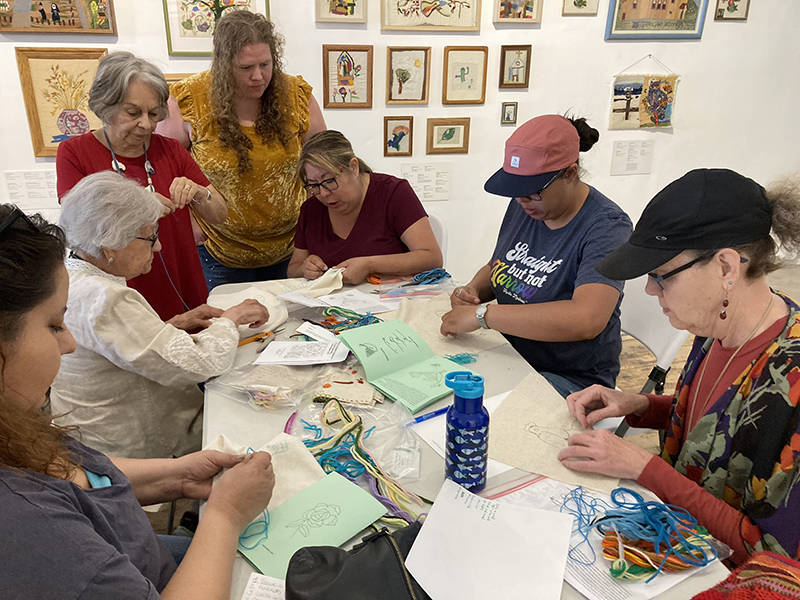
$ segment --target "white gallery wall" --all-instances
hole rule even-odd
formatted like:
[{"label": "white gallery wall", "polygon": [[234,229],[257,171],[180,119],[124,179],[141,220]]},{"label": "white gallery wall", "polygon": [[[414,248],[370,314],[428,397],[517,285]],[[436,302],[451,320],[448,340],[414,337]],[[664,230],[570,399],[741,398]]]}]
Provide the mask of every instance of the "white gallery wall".
[{"label": "white gallery wall", "polygon": [[[302,75],[314,88],[314,95],[322,105],[322,44],[369,44],[374,46],[373,109],[323,110],[328,127],[342,131],[352,142],[356,152],[376,170],[400,176],[403,163],[450,163],[452,172],[450,200],[425,203],[426,210],[441,217],[449,229],[448,270],[463,281],[489,258],[507,201],[483,192],[483,182],[502,164],[504,140],[514,131],[514,125],[500,125],[501,102],[519,101],[518,125],[539,114],[568,112],[585,117],[601,132],[600,142],[581,158],[587,181],[614,200],[636,220],[649,199],[666,184],[695,167],[729,167],[766,184],[784,175],[800,175],[800,120],[795,112],[800,94],[800,44],[796,0],[752,0],[747,22],[714,22],[712,5],[708,10],[701,40],[639,41],[603,41],[609,0],[601,0],[598,16],[561,16],[561,0],[545,0],[541,25],[513,26],[492,23],[493,0],[483,0],[480,32],[445,33],[381,32],[379,0],[370,0],[368,24],[314,23],[314,0],[271,0],[271,17],[286,38],[285,72]],[[55,158],[34,158],[13,47],[105,47],[112,50],[129,50],[152,61],[168,73],[196,72],[208,68],[209,58],[169,57],[161,0],[115,0],[118,36],[0,34],[0,170],[55,169]],[[612,80],[618,72],[666,73],[648,58],[629,71],[625,68],[650,54],[680,76],[674,108],[674,129],[665,131],[608,131]],[[441,104],[443,47],[472,45],[490,48],[485,105],[445,106]],[[429,105],[386,105],[386,46],[432,46],[431,88]],[[425,155],[426,118],[471,117],[469,154]],[[655,140],[652,170],[650,175],[609,176],[613,141]],[[527,90],[498,90],[500,45],[532,44],[531,84]],[[414,116],[413,157],[383,157],[383,116]],[[9,201],[4,187],[0,189],[0,201]]]}]

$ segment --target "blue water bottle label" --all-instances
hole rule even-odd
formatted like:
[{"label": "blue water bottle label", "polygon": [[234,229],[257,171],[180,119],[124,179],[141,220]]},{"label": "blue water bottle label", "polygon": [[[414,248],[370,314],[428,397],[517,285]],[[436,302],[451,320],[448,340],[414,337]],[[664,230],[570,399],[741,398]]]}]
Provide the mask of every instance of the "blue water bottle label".
[{"label": "blue water bottle label", "polygon": [[445,460],[446,466],[446,476],[468,490],[479,491],[485,487],[488,449],[487,436],[488,426],[472,429],[458,429],[448,422],[447,427]]}]

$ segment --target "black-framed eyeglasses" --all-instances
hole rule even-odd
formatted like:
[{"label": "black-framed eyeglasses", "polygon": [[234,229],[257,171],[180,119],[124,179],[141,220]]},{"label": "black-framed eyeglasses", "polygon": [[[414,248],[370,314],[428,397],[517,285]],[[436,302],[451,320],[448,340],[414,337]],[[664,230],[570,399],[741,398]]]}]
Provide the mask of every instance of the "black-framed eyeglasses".
[{"label": "black-framed eyeglasses", "polygon": [[[703,254],[681,266],[663,275],[659,276],[654,273],[647,273],[648,277],[658,286],[661,291],[664,291],[663,281],[673,276],[690,268],[701,261],[710,259],[716,252],[708,253]],[[747,263],[748,259],[740,255],[740,263]]]},{"label": "black-framed eyeglasses", "polygon": [[539,191],[535,192],[524,197],[530,199],[530,200],[541,201],[542,198],[541,193],[546,189],[558,179],[561,177],[566,170],[566,168],[560,170],[554,175],[552,179],[545,184]]},{"label": "black-framed eyeglasses", "polygon": [[39,229],[23,211],[16,206],[15,205],[12,211],[0,224],[0,236],[15,223],[18,219],[22,219],[25,223],[32,231],[39,232]]},{"label": "black-framed eyeglasses", "polygon": [[159,229],[157,226],[155,232],[152,236],[148,237],[140,237],[138,236],[134,239],[137,239],[150,242],[152,248],[158,240],[159,234]]},{"label": "black-framed eyeglasses", "polygon": [[326,179],[317,183],[308,184],[303,186],[304,189],[308,194],[313,196],[318,194],[321,187],[328,191],[333,191],[338,189],[338,183],[337,179],[340,174],[332,178]]}]

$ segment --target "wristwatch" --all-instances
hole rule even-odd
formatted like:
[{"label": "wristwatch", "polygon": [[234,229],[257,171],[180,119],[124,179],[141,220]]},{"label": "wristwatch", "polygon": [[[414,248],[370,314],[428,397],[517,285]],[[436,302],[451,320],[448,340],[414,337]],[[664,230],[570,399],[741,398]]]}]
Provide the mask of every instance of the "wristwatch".
[{"label": "wristwatch", "polygon": [[476,308],[476,317],[482,329],[490,329],[485,320],[485,316],[488,309],[488,305],[482,305]]}]

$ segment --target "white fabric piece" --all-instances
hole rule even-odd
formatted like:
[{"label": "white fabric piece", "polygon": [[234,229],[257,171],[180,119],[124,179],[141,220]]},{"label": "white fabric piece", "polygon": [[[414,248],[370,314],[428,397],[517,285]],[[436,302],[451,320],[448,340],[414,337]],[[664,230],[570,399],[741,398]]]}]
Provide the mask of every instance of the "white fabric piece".
[{"label": "white fabric piece", "polygon": [[315,298],[329,294],[334,291],[343,287],[342,273],[345,269],[329,269],[323,275],[314,280],[310,280],[303,278],[298,278],[257,282],[251,284],[259,289],[273,294],[277,296],[289,292],[300,292],[310,297]]},{"label": "white fabric piece", "polygon": [[284,302],[271,293],[252,285],[241,291],[224,294],[213,294],[208,297],[207,304],[214,307],[226,310],[235,306],[248,299],[253,299],[259,302],[269,310],[269,321],[258,328],[250,328],[248,324],[239,326],[240,337],[248,337],[263,331],[272,331],[288,320],[288,311]]},{"label": "white fabric piece", "polygon": [[[272,456],[272,463],[276,481],[272,497],[268,506],[268,510],[273,510],[290,498],[309,487],[324,477],[325,473],[316,460],[300,439],[285,433],[280,433],[269,442],[256,450],[269,452]],[[217,435],[204,449],[216,450],[233,454],[244,454],[248,452],[249,446],[237,444],[223,435]]]},{"label": "white fabric piece", "polygon": [[211,327],[192,335],[163,322],[139,292],[127,287],[124,279],[110,275],[82,260],[68,259],[66,263],[70,279],[70,289],[65,322],[78,344],[75,353],[63,356],[61,367],[51,389],[52,412],[56,415],[72,411],[58,420],[59,425],[80,425],[79,439],[91,447],[108,455],[138,458],[169,457],[200,449],[203,395],[196,384],[221,374],[232,367],[239,338],[235,324],[228,319],[213,319]]}]

